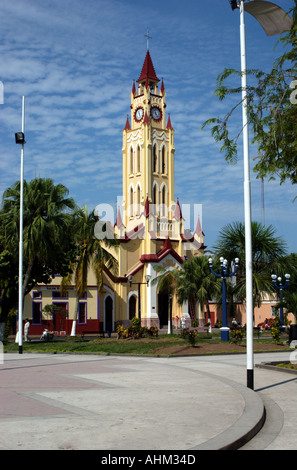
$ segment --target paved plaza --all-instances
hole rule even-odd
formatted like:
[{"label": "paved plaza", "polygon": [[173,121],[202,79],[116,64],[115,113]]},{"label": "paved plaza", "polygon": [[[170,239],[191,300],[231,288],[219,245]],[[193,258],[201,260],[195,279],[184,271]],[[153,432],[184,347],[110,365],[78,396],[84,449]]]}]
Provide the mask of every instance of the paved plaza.
[{"label": "paved plaza", "polygon": [[[289,360],[289,353],[255,354],[254,391],[246,388],[246,355],[195,356],[163,358],[159,357],[56,354],[4,354],[4,362],[0,366],[0,450],[150,450],[189,451],[243,448],[249,450],[296,450],[295,425],[297,418],[297,375],[255,367],[260,363],[278,360]],[[264,421],[263,429],[258,432]],[[256,432],[257,436],[250,440]]]}]

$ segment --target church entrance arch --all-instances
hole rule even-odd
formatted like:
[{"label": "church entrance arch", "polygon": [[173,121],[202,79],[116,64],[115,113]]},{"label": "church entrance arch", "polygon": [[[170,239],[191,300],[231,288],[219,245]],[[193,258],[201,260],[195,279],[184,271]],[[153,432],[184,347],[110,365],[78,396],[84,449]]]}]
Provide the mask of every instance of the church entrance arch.
[{"label": "church entrance arch", "polygon": [[158,295],[158,313],[160,325],[160,329],[161,328],[168,325],[168,307],[169,297],[167,292],[160,292]]},{"label": "church entrance arch", "polygon": [[129,320],[130,320],[135,317],[136,317],[136,297],[137,296],[133,295],[129,298]]}]

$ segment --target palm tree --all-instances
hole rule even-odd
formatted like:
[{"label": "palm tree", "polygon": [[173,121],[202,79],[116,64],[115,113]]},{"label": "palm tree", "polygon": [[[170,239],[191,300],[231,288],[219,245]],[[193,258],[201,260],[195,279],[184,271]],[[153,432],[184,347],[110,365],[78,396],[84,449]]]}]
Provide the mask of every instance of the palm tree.
[{"label": "palm tree", "polygon": [[[273,286],[271,280],[271,275],[273,271],[280,269],[284,264],[284,257],[286,254],[286,244],[281,237],[276,237],[275,230],[272,226],[266,226],[258,222],[252,222],[252,258],[253,280],[253,291],[254,303],[260,305],[263,292],[273,293]],[[230,262],[236,257],[240,259],[240,263],[237,275],[237,284],[235,290],[237,298],[243,300],[245,296],[245,231],[244,224],[240,222],[235,222],[225,226],[220,233],[214,250],[218,256],[222,256]]]},{"label": "palm tree", "polygon": [[178,289],[178,298],[180,303],[188,299],[191,318],[194,320],[195,316],[195,306],[198,301],[199,303],[201,312],[204,312],[204,308],[205,306],[208,313],[208,317],[210,317],[209,302],[218,291],[218,287],[217,279],[212,276],[209,267],[208,258],[204,256],[198,256],[186,261],[185,262],[179,276]]},{"label": "palm tree", "polygon": [[71,336],[76,336],[76,327],[78,312],[79,301],[87,290],[88,273],[91,266],[95,274],[98,290],[102,293],[103,285],[103,272],[105,267],[115,273],[116,272],[118,263],[114,256],[108,250],[108,248],[117,246],[117,241],[113,239],[98,240],[94,234],[95,226],[98,220],[93,209],[88,215],[87,208],[77,210],[75,216],[74,227],[77,249],[77,257],[71,268],[71,272],[61,280],[61,291],[64,292],[68,289],[74,274],[74,280],[76,296],[76,302],[73,322],[72,327]]},{"label": "palm tree", "polygon": [[187,300],[189,304],[189,310],[192,321],[195,319],[195,307],[197,302],[199,302],[202,313],[205,305],[209,316],[209,301],[214,295],[218,293],[218,284],[216,278],[214,279],[209,269],[208,258],[203,256],[199,256],[184,262],[181,269],[174,269],[170,270],[160,267],[157,268],[158,275],[151,283],[157,283],[160,290],[167,291],[170,295],[176,291],[178,303],[181,304]]},{"label": "palm tree", "polygon": [[[44,179],[38,178],[24,183],[23,224],[23,252],[24,274],[22,290],[23,299],[37,281],[44,278],[49,280],[51,275],[64,270],[69,263],[69,247],[71,243],[70,225],[72,212],[75,208],[75,203],[73,199],[68,197],[68,190],[64,185],[60,184],[55,185],[51,179]],[[1,213],[1,224],[4,228],[5,245],[10,252],[18,252],[19,238],[20,194],[20,183],[18,182],[4,192]]]}]

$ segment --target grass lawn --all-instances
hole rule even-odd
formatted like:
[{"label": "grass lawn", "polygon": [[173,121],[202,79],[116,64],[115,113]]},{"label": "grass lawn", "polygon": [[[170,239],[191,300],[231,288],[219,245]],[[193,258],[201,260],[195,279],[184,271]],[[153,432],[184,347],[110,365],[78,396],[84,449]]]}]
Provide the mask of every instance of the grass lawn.
[{"label": "grass lawn", "polygon": [[[23,352],[70,352],[93,353],[101,353],[110,354],[114,353],[125,354],[153,354],[154,350],[158,349],[162,347],[166,348],[176,344],[182,346],[188,344],[186,340],[182,339],[178,336],[168,335],[168,337],[164,336],[160,336],[156,338],[122,339],[111,338],[95,339],[68,338],[64,340],[55,340],[47,342],[35,341],[23,343]],[[9,342],[4,345],[4,352],[9,352],[18,351],[18,344],[13,342]]]},{"label": "grass lawn", "polygon": [[[160,335],[155,338],[126,339],[106,338],[87,338],[85,339],[69,337],[64,339],[57,339],[47,342],[35,341],[23,343],[23,352],[79,353],[126,354],[132,354],[143,355],[156,354],[161,355],[163,349],[163,354],[174,354],[192,352],[192,353],[215,352],[224,351],[224,345],[226,350],[231,350],[231,342],[222,342],[219,335],[207,335],[200,334],[194,347],[190,346],[189,342],[178,335]],[[260,346],[269,345],[273,348],[273,342],[271,336],[259,339],[255,335],[254,342],[255,351]],[[4,352],[11,352],[18,351],[19,347],[14,341],[10,341],[4,345]],[[233,349],[234,352],[245,349],[245,339],[242,343]],[[283,340],[287,340],[287,336]]]}]

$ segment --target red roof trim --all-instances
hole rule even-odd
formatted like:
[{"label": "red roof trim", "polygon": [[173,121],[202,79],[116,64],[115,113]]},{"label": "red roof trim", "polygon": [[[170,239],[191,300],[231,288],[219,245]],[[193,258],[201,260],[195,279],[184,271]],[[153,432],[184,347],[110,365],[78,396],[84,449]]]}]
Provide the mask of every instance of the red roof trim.
[{"label": "red roof trim", "polygon": [[135,97],[136,93],[135,80],[134,82],[133,80],[132,93]]},{"label": "red roof trim", "polygon": [[118,207],[117,218],[115,224],[115,226],[119,227],[124,226],[122,219],[121,213],[119,208]]},{"label": "red roof trim", "polygon": [[159,82],[159,80],[157,76],[156,75],[154,67],[152,61],[149,51],[147,51],[145,59],[140,76],[137,82],[140,82],[145,80],[148,79]]},{"label": "red roof trim", "polygon": [[174,218],[177,220],[183,219],[182,213],[180,205],[179,200],[177,200],[173,217]]},{"label": "red roof trim", "polygon": [[168,129],[172,129],[171,118],[170,120],[170,116],[169,114],[166,128]]},{"label": "red roof trim", "polygon": [[124,130],[131,130],[130,124],[129,121],[129,117],[127,116],[126,124]]},{"label": "red roof trim", "polygon": [[170,255],[174,257],[180,264],[182,264],[184,260],[183,259],[172,247],[171,243],[169,239],[165,239],[164,247],[156,254],[145,254],[140,257],[140,261],[143,263],[149,262],[153,262],[155,263],[159,262],[163,259],[168,255]]}]

